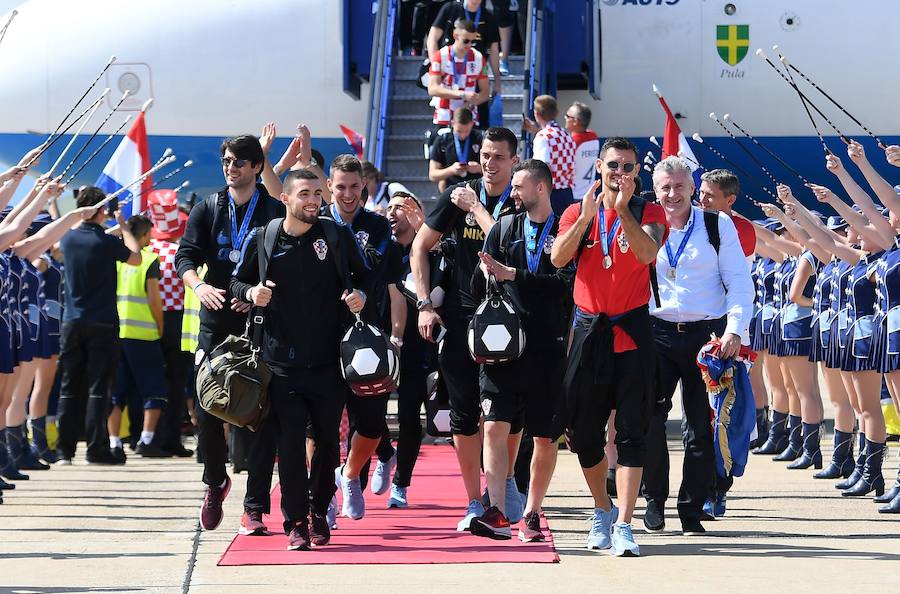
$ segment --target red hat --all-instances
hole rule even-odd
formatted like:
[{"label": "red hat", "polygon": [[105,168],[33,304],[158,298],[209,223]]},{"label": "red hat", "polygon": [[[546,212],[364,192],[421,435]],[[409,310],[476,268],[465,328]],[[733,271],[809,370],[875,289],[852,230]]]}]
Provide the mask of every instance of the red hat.
[{"label": "red hat", "polygon": [[154,240],[177,241],[184,233],[188,215],[178,208],[177,195],[173,189],[152,191],[149,195],[148,204],[153,225],[151,236]]}]

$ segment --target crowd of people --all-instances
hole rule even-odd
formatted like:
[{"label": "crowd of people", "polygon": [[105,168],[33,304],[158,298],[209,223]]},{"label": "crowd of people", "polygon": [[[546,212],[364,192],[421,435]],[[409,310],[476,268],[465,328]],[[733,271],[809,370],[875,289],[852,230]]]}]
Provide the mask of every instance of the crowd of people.
[{"label": "crowd of people", "polygon": [[[262,319],[261,357],[272,373],[269,414],[254,433],[239,429],[248,481],[239,532],[264,535],[276,459],[287,545],[296,551],[329,544],[339,515],[356,521],[366,516],[366,487],[400,511],[415,502],[414,470],[423,434],[421,415],[432,371],[449,403],[450,430],[465,493],[456,530],[501,539],[543,540],[540,517],[562,437],[578,460],[594,505],[586,546],[624,556],[640,554],[631,525],[638,497],[646,497],[645,529],[664,530],[670,471],[664,424],[679,383],[684,417],[684,473],[677,497],[677,515],[684,535],[704,534],[704,522],[723,516],[734,475],[719,472],[707,382],[695,359],[712,335],[721,360],[757,361],[751,369],[758,454],[775,454],[795,469],[817,468],[816,478],[839,479],[843,496],[875,495],[885,513],[900,513],[900,477],[888,491],[882,471],[887,436],[884,410],[900,409],[900,303],[896,303],[900,195],[872,168],[858,142],[847,149],[881,205],[852,180],[835,154],[825,163],[853,200],[853,207],[822,186],[810,186],[818,199],[838,212],[827,220],[798,201],[787,186],[777,187],[780,204],[761,204],[767,219],[751,221],[731,210],[741,190],[736,174],[723,169],[706,172],[698,189],[687,163],[675,155],[659,160],[653,171],[651,192],[639,193],[639,152],[628,138],[597,139],[587,106],[575,102],[559,127],[557,101],[544,95],[535,99],[535,158],[519,161],[519,138],[503,126],[473,131],[474,112],[462,105],[448,107],[454,143],[436,144],[436,155],[466,155],[450,173],[436,170],[444,189],[427,215],[415,195],[389,189],[374,167],[350,155],[339,155],[326,168],[303,125],[277,163],[269,157],[276,127],[225,140],[220,147],[224,187],[183,213],[173,192],[154,193],[147,213],[126,219],[95,186],[78,190],[75,210],[61,216],[54,205],[64,186],[44,176],[0,222],[0,311],[0,397],[0,489],[12,489],[27,471],[71,464],[82,436],[89,464],[125,464],[121,416],[128,409],[131,447],[139,457],[192,456],[180,441],[183,418],[194,417],[206,491],[199,518],[206,531],[219,527],[230,487],[225,422],[191,402],[192,372],[218,344],[247,330],[249,312]],[[386,422],[389,394],[359,395],[342,379],[339,342],[357,318],[384,331],[401,362],[398,402],[399,438],[392,441]],[[469,328],[482,302],[500,295],[518,315],[526,347],[503,364],[474,361]],[[823,470],[822,440],[823,393],[836,410],[833,459]],[[24,177],[32,154],[0,177],[0,199],[6,204]],[[59,380],[54,451],[47,417],[55,379]],[[342,457],[339,428],[346,408],[350,446]],[[754,436],[748,432],[729,444],[736,459]],[[887,161],[900,167],[900,148],[887,148]],[[882,410],[882,381],[894,402]],[[444,299],[432,301],[439,285]]]}]

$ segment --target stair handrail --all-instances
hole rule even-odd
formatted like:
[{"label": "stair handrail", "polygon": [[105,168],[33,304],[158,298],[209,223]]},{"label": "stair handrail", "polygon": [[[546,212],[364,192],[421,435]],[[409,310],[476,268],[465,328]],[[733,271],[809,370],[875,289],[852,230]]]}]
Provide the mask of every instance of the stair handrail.
[{"label": "stair handrail", "polygon": [[367,122],[367,130],[365,148],[366,159],[373,163],[378,170],[382,168],[389,113],[390,86],[392,73],[395,30],[399,7],[399,0],[380,0],[378,4],[378,11],[376,16],[374,40],[376,50],[372,54],[370,104]]},{"label": "stair handrail", "polygon": [[[541,93],[541,54],[544,4],[543,0],[528,0],[527,29],[525,53],[526,62],[524,76],[524,83],[527,103],[523,107],[525,112],[529,112],[536,96]],[[524,158],[530,158],[532,154],[532,145],[530,135],[523,126],[521,133],[521,139],[524,149]]]}]

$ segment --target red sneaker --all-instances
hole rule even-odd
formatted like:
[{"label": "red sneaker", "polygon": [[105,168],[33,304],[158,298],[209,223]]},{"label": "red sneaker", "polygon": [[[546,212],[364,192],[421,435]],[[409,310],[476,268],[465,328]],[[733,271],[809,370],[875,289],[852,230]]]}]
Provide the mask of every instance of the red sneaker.
[{"label": "red sneaker", "polygon": [[224,486],[208,486],[205,498],[200,513],[200,519],[201,527],[205,530],[213,530],[217,528],[222,521],[223,515],[222,504],[230,491],[231,485],[231,479],[226,474],[226,478]]},{"label": "red sneaker", "polygon": [[511,528],[508,518],[495,506],[491,506],[483,515],[474,519],[471,525],[471,531],[474,535],[500,540],[506,540],[511,539]]},{"label": "red sneaker", "polygon": [[262,512],[255,510],[251,510],[245,509],[241,519],[239,531],[240,535],[263,536],[268,534],[268,530],[262,520]]},{"label": "red sneaker", "polygon": [[327,545],[330,541],[330,527],[326,517],[312,512],[311,517],[310,536],[312,546],[322,546]]},{"label": "red sneaker", "polygon": [[540,515],[536,512],[530,512],[522,519],[518,526],[518,537],[523,542],[539,542],[545,540],[545,535],[541,532],[540,523]]}]

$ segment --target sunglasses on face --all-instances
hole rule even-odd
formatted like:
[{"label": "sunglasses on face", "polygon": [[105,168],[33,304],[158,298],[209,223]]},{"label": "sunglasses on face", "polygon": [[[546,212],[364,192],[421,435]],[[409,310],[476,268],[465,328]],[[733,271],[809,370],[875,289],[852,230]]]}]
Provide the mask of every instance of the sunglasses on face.
[{"label": "sunglasses on face", "polygon": [[221,162],[224,168],[227,168],[233,165],[237,168],[243,168],[249,161],[245,159],[234,159],[227,157],[222,157]]},{"label": "sunglasses on face", "polygon": [[617,171],[621,164],[622,170],[626,173],[630,173],[635,170],[636,164],[629,162],[624,163],[620,163],[617,161],[611,161],[606,163],[607,168],[613,171]]}]

